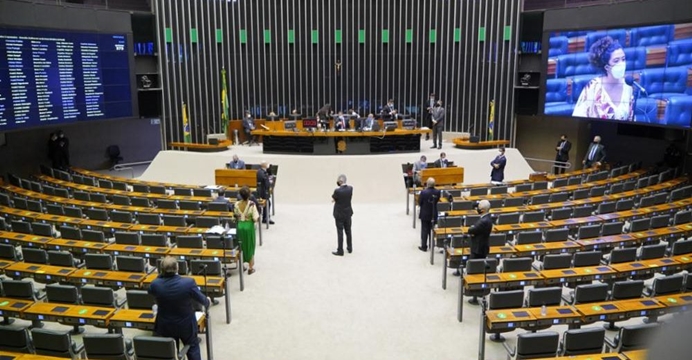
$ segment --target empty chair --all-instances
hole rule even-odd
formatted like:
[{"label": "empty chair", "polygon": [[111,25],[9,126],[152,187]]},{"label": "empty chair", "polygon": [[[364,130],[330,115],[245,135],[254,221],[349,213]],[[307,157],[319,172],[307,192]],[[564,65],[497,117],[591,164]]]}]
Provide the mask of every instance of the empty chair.
[{"label": "empty chair", "polygon": [[598,186],[590,189],[589,193],[589,197],[599,197],[604,195],[606,190],[605,186]]},{"label": "empty chair", "polygon": [[192,192],[191,189],[187,188],[175,188],[173,189],[174,195],[185,196],[192,196]]},{"label": "empty chair", "polygon": [[563,254],[549,254],[544,256],[541,268],[544,270],[559,269],[563,269],[571,267],[572,259],[572,255],[567,253]]},{"label": "empty chair", "polygon": [[42,249],[37,249],[33,248],[23,247],[22,250],[22,255],[25,262],[39,264],[47,264],[48,258],[46,251]]},{"label": "empty chair", "polygon": [[517,359],[530,359],[554,357],[557,352],[559,344],[559,334],[554,331],[542,331],[540,332],[530,332],[522,333],[517,336],[517,343],[515,349],[505,345],[505,348],[508,354],[508,359],[512,358]]},{"label": "empty chair", "polygon": [[601,226],[600,224],[598,225],[592,225],[584,226],[580,227],[577,233],[577,238],[580,239],[585,239],[594,238],[599,236],[601,231]]},{"label": "empty chair", "polygon": [[522,223],[540,222],[545,220],[545,213],[542,211],[536,211],[532,212],[528,212],[524,213],[522,217]]},{"label": "empty chair", "polygon": [[614,264],[628,262],[632,262],[636,260],[637,252],[637,248],[622,248],[618,249],[612,249],[608,262],[610,264]]},{"label": "empty chair", "polygon": [[180,201],[179,204],[180,209],[185,210],[201,210],[201,203],[196,201]]},{"label": "empty chair", "polygon": [[66,251],[52,250],[47,251],[48,259],[48,265],[67,267],[80,267],[84,265],[78,263],[70,252]]},{"label": "empty chair", "polygon": [[[495,273],[497,269],[498,263],[498,259],[471,259],[467,261],[466,266],[464,270],[466,275]],[[473,297],[469,301],[469,303],[474,304],[478,304],[477,297],[481,297],[490,294],[490,288],[486,288],[484,289],[476,289],[472,290],[464,289],[464,295]]]},{"label": "empty chair", "polygon": [[27,210],[35,212],[42,213],[43,211],[43,206],[40,200],[28,200],[26,201],[27,205]]},{"label": "empty chair", "polygon": [[491,209],[501,208],[503,205],[504,199],[487,199],[491,206]]},{"label": "empty chair", "polygon": [[497,223],[498,225],[509,224],[515,224],[519,223],[520,215],[519,213],[511,213],[507,214],[501,214],[498,216]]},{"label": "empty chair", "polygon": [[463,217],[459,216],[449,216],[451,217],[444,216],[446,217],[442,217],[438,218],[438,223],[439,227],[443,228],[456,227],[461,227],[463,223]]},{"label": "empty chair", "polygon": [[574,254],[573,263],[573,267],[578,267],[595,266],[599,265],[601,261],[602,255],[601,251],[581,251]]},{"label": "empty chair", "polygon": [[192,195],[196,197],[212,197],[212,190],[210,189],[192,189]]},{"label": "empty chair", "polygon": [[32,354],[34,351],[32,342],[29,333],[28,327],[12,326],[0,325],[0,351],[19,353]]},{"label": "empty chair", "polygon": [[149,193],[149,186],[144,184],[134,184],[132,185],[133,189],[133,192],[142,193]]},{"label": "empty chair", "polygon": [[[521,308],[524,300],[524,290],[515,290],[513,291],[502,291],[490,293],[488,300],[488,310]],[[491,341],[504,341],[504,337],[499,334],[505,332],[514,331],[514,328],[509,327],[504,329],[491,330],[486,328],[487,332],[493,334],[490,338]]]},{"label": "empty chair", "polygon": [[177,247],[180,248],[200,248],[200,249],[204,247],[204,242],[202,236],[196,235],[183,235],[181,236],[177,236],[176,239]]},{"label": "empty chair", "polygon": [[126,303],[126,298],[121,298],[117,297],[113,289],[108,287],[94,286],[88,285],[82,287],[81,290],[82,303],[85,305],[116,308],[120,308]]},{"label": "empty chair", "polygon": [[231,211],[232,207],[232,204],[227,202],[208,202],[207,205],[207,209],[210,211],[223,212],[227,212]]},{"label": "empty chair", "polygon": [[111,181],[103,179],[98,179],[98,187],[104,188],[111,189],[113,188],[113,184]]},{"label": "empty chair", "polygon": [[573,209],[572,216],[574,218],[578,218],[591,216],[594,210],[593,206],[591,205],[586,205],[582,206],[576,207]]},{"label": "empty chair", "polygon": [[170,215],[162,215],[164,226],[169,226],[186,227],[188,226],[186,221],[186,217],[184,216]]},{"label": "empty chair", "polygon": [[606,214],[611,213],[616,211],[616,203],[611,201],[609,202],[603,202],[598,205],[597,210],[596,210],[598,214]]},{"label": "empty chair", "polygon": [[491,233],[489,239],[489,246],[505,246],[507,241],[507,233]]},{"label": "empty chair", "polygon": [[189,347],[189,345],[184,346],[180,351],[177,350],[176,341],[172,338],[165,337],[145,336],[140,335],[134,337],[133,341],[136,360],[180,360],[184,359]]},{"label": "empty chair", "polygon": [[544,181],[538,181],[533,183],[532,190],[546,190],[548,187],[548,182]]},{"label": "empty chair", "polygon": [[531,257],[524,257],[522,258],[508,258],[504,259],[502,263],[502,267],[501,272],[511,272],[530,271],[533,260]]},{"label": "empty chair", "polygon": [[64,216],[65,214],[62,205],[54,204],[46,204],[46,210],[48,214],[55,215]]},{"label": "empty chair", "polygon": [[504,200],[503,206],[506,207],[517,207],[525,205],[526,199],[522,197],[510,197],[505,199]]},{"label": "empty chair", "polygon": [[82,191],[75,191],[73,194],[73,198],[76,200],[85,201],[90,202],[89,193]]},{"label": "empty chair", "polygon": [[105,242],[105,235],[103,231],[97,230],[92,230],[84,229],[81,231],[82,235],[82,240],[96,242]]},{"label": "empty chair", "polygon": [[139,224],[154,225],[159,226],[161,223],[161,218],[159,214],[142,213],[138,213],[137,216],[137,220]]},{"label": "empty chair", "polygon": [[54,188],[54,192],[55,196],[66,198],[69,198],[70,196],[69,192],[67,189],[63,188]]},{"label": "empty chair", "polygon": [[61,238],[68,239],[77,240],[81,240],[82,238],[82,234],[80,229],[76,227],[64,225],[60,227],[60,232]]},{"label": "empty chair", "polygon": [[94,187],[98,186],[98,184],[95,178],[86,176],[84,177],[83,178],[83,184],[86,185]]},{"label": "empty chair", "polygon": [[139,272],[144,273],[148,272],[146,259],[142,257],[128,256],[116,256],[116,263],[118,271],[133,272]]},{"label": "empty chair", "polygon": [[531,197],[530,202],[532,205],[536,205],[545,204],[549,202],[549,199],[550,195],[546,194],[542,194],[544,195],[538,195]]},{"label": "empty chair", "polygon": [[195,227],[210,228],[212,227],[220,224],[219,218],[213,217],[199,217],[195,218]]},{"label": "empty chair", "polygon": [[41,300],[45,297],[45,293],[39,292],[35,290],[33,281],[15,280],[2,280],[2,286],[4,297],[32,301],[37,301]]},{"label": "empty chair", "polygon": [[36,328],[32,328],[31,333],[36,354],[43,355],[75,359],[82,358],[84,350],[83,344],[78,344],[74,341],[72,339],[69,331],[58,331]]},{"label": "empty chair", "polygon": [[32,232],[35,235],[50,237],[54,236],[53,226],[50,224],[39,222],[34,222],[31,224]]},{"label": "empty chair", "polygon": [[576,190],[573,192],[572,199],[575,200],[584,199],[589,197],[589,190],[587,189],[578,189],[580,190]]},{"label": "empty chair", "polygon": [[515,192],[522,192],[531,191],[533,188],[533,184],[529,183],[525,184],[520,184],[515,186]]},{"label": "empty chair", "polygon": [[129,309],[133,309],[150,310],[157,300],[145,290],[127,290],[126,293],[127,305]]},{"label": "empty chair", "polygon": [[650,218],[640,218],[642,219],[637,219],[632,221],[630,224],[630,232],[636,232],[645,231],[649,229],[650,228],[651,220]]},{"label": "empty chair", "polygon": [[556,193],[550,194],[549,201],[550,203],[559,202],[564,202],[568,200],[569,198],[569,194],[566,192],[559,192],[561,193]]},{"label": "empty chair", "polygon": [[139,207],[150,207],[151,205],[150,201],[146,198],[136,197],[131,197],[130,200],[132,206]]},{"label": "empty chair", "polygon": [[484,196],[488,194],[488,189],[486,188],[472,188],[474,189],[470,189],[470,196]]},{"label": "empty chair", "polygon": [[490,188],[490,194],[505,194],[509,191],[508,190],[507,186],[498,186]]},{"label": "empty chair", "polygon": [[605,352],[622,352],[647,348],[651,340],[660,327],[659,323],[650,323],[648,324],[644,324],[630,325],[621,327],[617,336],[613,339],[605,338]]},{"label": "empty chair", "polygon": [[[451,211],[451,207],[452,203],[448,202],[439,202],[441,203],[437,203],[437,211],[440,212],[447,212]],[[182,209],[182,206],[181,207]]]},{"label": "empty chair", "polygon": [[591,327],[592,328],[576,329],[572,329],[565,331],[561,345],[561,356],[570,356],[588,354],[598,354],[602,352],[603,345],[605,337],[605,329],[601,328]]},{"label": "empty chair", "polygon": [[634,180],[628,180],[623,183],[623,191],[631,191],[635,189],[636,187],[637,182]]},{"label": "empty chair", "polygon": [[555,306],[559,306],[561,302],[562,288],[560,287],[548,287],[546,288],[533,288],[528,290],[528,294],[525,302],[527,307]]},{"label": "empty chair", "polygon": [[655,259],[664,257],[667,248],[666,244],[660,244],[656,245],[650,245],[642,246],[641,249],[640,260],[644,260]]},{"label": "empty chair", "polygon": [[516,241],[517,245],[534,244],[540,243],[542,240],[542,233],[539,231],[525,231],[517,233],[516,237]]},{"label": "empty chair", "polygon": [[149,191],[150,193],[159,194],[166,194],[166,188],[162,186],[149,186]]},{"label": "empty chair", "polygon": [[563,229],[550,229],[545,232],[545,242],[558,242],[567,241],[569,236],[569,230],[565,228],[561,228]]},{"label": "empty chair", "polygon": [[644,291],[644,295],[652,297],[662,295],[677,293],[681,292],[683,288],[684,278],[682,274],[676,274],[667,276],[655,278],[651,286],[652,287],[647,287]]},{"label": "empty chair", "polygon": [[586,303],[597,302],[601,302],[606,300],[608,296],[608,291],[609,285],[605,283],[596,283],[592,284],[583,284],[577,285],[574,291],[569,298],[562,298],[568,303],[574,305]]},{"label": "empty chair", "polygon": [[122,195],[113,195],[112,198],[113,204],[117,205],[132,206],[131,201],[129,197]]},{"label": "empty chair", "polygon": [[692,238],[691,240],[687,240],[677,241],[673,243],[671,251],[671,255],[674,256],[688,254],[692,253]]},{"label": "empty chair", "polygon": [[0,217],[0,231],[4,231],[9,229],[5,220],[6,219],[1,216]]},{"label": "empty chair", "polygon": [[[610,300],[619,300],[634,299],[642,297],[642,295],[644,288],[644,280],[630,280],[628,281],[618,281],[613,283],[613,287],[611,293]],[[609,321],[609,324],[604,325],[606,329],[611,330],[617,330],[618,328],[614,325],[616,321]],[[626,318],[621,320],[627,320]]]},{"label": "empty chair", "polygon": [[64,215],[66,216],[76,218],[83,218],[83,216],[82,209],[77,207],[71,206],[65,206],[63,207]]},{"label": "empty chair", "polygon": [[574,176],[569,178],[568,179],[568,185],[578,185],[582,183],[582,178],[579,176]]},{"label": "empty chair", "polygon": [[112,221],[124,223],[132,223],[133,221],[133,216],[131,212],[113,210],[110,214],[110,217]]},{"label": "empty chair", "polygon": [[[45,287],[47,301],[53,303],[58,303],[76,305],[80,304],[80,296],[77,287],[72,285],[66,285],[50,284]],[[78,325],[73,325],[73,329],[72,334],[78,334],[84,332],[84,329]]]},{"label": "empty chair", "polygon": [[178,201],[172,200],[157,199],[157,206],[158,208],[167,209],[178,209],[177,202]]},{"label": "empty chair", "polygon": [[636,184],[636,188],[640,189],[644,188],[648,186],[649,180],[648,178],[639,178]]},{"label": "empty chair", "polygon": [[602,231],[602,236],[608,236],[620,234],[623,232],[624,222],[610,222],[612,223],[607,223],[603,224]]},{"label": "empty chair", "polygon": [[[16,250],[14,246],[10,244],[0,244],[0,259],[14,261],[18,261],[19,257]],[[1,295],[1,290],[0,293]]]},{"label": "empty chair", "polygon": [[8,195],[4,193],[0,193],[0,205],[8,207],[10,207],[12,206],[9,195]]},{"label": "empty chair", "polygon": [[28,208],[27,199],[19,197],[13,197],[12,203],[13,202],[15,208],[24,210],[28,210]]},{"label": "empty chair", "polygon": [[84,184],[84,177],[80,175],[74,174],[73,177],[73,182],[77,183],[78,184]]},{"label": "empty chair", "polygon": [[631,210],[634,206],[634,200],[632,199],[623,199],[616,202],[615,211],[619,211],[617,212]]},{"label": "empty chair", "polygon": [[470,201],[455,201],[451,203],[451,210],[472,210],[473,208],[474,202]]},{"label": "empty chair", "polygon": [[650,227],[653,229],[661,228],[663,227],[667,227],[670,223],[670,215],[668,214],[663,214],[665,215],[660,215],[652,217]]},{"label": "empty chair", "polygon": [[32,234],[32,231],[31,224],[27,222],[23,221],[13,220],[11,223],[12,231],[27,234]]},{"label": "empty chair", "polygon": [[117,181],[112,181],[113,189],[124,191],[128,191],[128,187],[126,183]]},{"label": "empty chair", "polygon": [[641,208],[647,207],[655,205],[655,196],[646,196],[641,198],[638,204],[638,207]]},{"label": "empty chair", "polygon": [[140,235],[139,233],[133,232],[115,232],[115,243],[117,244],[132,245],[139,245],[141,244]]},{"label": "empty chair", "polygon": [[685,194],[685,189],[683,188],[678,188],[680,189],[676,189],[670,192],[670,201],[677,201],[682,199],[686,197]]},{"label": "empty chair", "polygon": [[667,193],[663,192],[662,192],[655,195],[654,196],[654,204],[657,205],[663,204],[667,202],[668,197]]},{"label": "empty chair", "polygon": [[134,352],[133,347],[126,344],[123,334],[110,333],[108,334],[85,334],[83,337],[83,342],[87,358],[92,359],[117,360],[129,360],[133,358]]},{"label": "empty chair", "polygon": [[192,274],[199,275],[203,274],[204,265],[206,265],[206,274],[210,276],[221,276],[222,270],[221,262],[217,260],[190,260],[190,271]]},{"label": "empty chair", "polygon": [[567,178],[563,178],[561,179],[557,179],[553,181],[552,187],[554,188],[558,188],[566,186],[568,186],[568,180]]},{"label": "empty chair", "polygon": [[618,184],[614,184],[610,187],[609,192],[612,195],[624,192],[624,184],[622,183],[616,183]]},{"label": "empty chair", "polygon": [[676,213],[673,220],[673,224],[675,225],[679,225],[688,223],[692,221],[692,212],[690,211],[683,211]]},{"label": "empty chair", "polygon": [[552,220],[561,220],[570,218],[572,215],[572,209],[570,208],[564,208],[560,209],[555,209],[551,211],[550,218]]},{"label": "empty chair", "polygon": [[97,254],[87,253],[84,257],[84,261],[86,268],[90,269],[103,270],[113,270],[113,257],[109,254]]},{"label": "empty chair", "polygon": [[145,233],[140,235],[141,245],[150,246],[164,247],[168,246],[168,242],[166,237],[164,234],[152,233]]},{"label": "empty chair", "polygon": [[109,221],[108,212],[104,209],[92,208],[86,210],[87,217],[91,220]]}]

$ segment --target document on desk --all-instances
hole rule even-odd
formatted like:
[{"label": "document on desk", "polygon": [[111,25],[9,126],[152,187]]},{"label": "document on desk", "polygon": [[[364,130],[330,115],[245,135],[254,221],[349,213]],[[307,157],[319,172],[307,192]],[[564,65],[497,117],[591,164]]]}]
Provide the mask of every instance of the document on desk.
[{"label": "document on desk", "polygon": [[199,320],[205,315],[203,314],[205,313],[197,311],[199,312],[195,312],[196,321],[199,322]]}]

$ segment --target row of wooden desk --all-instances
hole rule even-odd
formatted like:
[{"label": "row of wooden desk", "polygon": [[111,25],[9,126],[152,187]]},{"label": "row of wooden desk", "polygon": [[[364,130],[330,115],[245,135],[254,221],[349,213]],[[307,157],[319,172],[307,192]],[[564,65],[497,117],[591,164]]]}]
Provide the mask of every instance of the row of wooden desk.
[{"label": "row of wooden desk", "polygon": [[85,176],[112,181],[119,182],[123,182],[132,185],[162,186],[170,189],[172,188],[176,188],[199,189],[204,186],[173,183],[158,182],[152,181],[148,181],[131,178],[119,177],[79,168],[72,167],[71,170],[80,175]]}]

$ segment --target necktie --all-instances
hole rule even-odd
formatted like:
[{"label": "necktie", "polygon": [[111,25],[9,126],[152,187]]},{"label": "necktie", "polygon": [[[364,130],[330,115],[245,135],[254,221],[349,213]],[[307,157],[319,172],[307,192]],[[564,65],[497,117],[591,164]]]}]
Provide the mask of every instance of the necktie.
[{"label": "necktie", "polygon": [[565,142],[566,141],[562,141],[559,147],[560,150],[562,150],[564,146]]},{"label": "necktie", "polygon": [[597,148],[597,145],[593,144],[591,149],[589,153],[589,160],[592,161],[594,160],[595,153]]}]

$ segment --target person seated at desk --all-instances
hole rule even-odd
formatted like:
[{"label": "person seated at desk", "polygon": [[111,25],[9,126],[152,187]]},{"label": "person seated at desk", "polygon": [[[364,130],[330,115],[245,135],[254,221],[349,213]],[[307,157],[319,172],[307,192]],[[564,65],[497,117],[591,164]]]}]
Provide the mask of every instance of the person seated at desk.
[{"label": "person seated at desk", "polygon": [[448,167],[448,159],[446,159],[446,154],[445,152],[441,152],[440,154],[440,158],[438,159],[434,162],[434,166],[437,168],[444,168]]},{"label": "person seated at desk", "polygon": [[366,119],[362,121],[362,130],[365,131],[372,131],[375,123],[375,119],[373,114],[371,112]]},{"label": "person seated at desk", "polygon": [[316,116],[316,120],[318,128],[323,130],[326,131],[329,127],[329,122],[321,116],[319,114],[317,115]]},{"label": "person seated at desk", "polygon": [[224,203],[228,205],[228,211],[233,211],[233,204],[229,199],[225,197],[226,194],[224,190],[219,190],[218,192],[218,196],[211,202],[215,203],[219,203],[224,204]]},{"label": "person seated at desk", "polygon": [[425,155],[421,156],[419,161],[414,163],[413,166],[413,178],[414,184],[419,185],[421,184],[421,178],[420,178],[422,170],[427,168],[427,159]]},{"label": "person seated at desk", "polygon": [[239,159],[238,155],[234,153],[233,158],[233,160],[227,164],[228,169],[246,170],[245,169],[245,164],[243,160]]},{"label": "person seated at desk", "polygon": [[347,120],[342,111],[338,111],[338,115],[335,119],[335,123],[334,125],[336,130],[339,131],[344,131],[348,129],[349,125]]},{"label": "person seated at desk", "polygon": [[386,105],[382,107],[381,114],[384,115],[389,115],[391,119],[392,120],[396,119],[397,111],[395,108],[393,99],[389,99]]},{"label": "person seated at desk", "polygon": [[252,135],[251,132],[256,129],[254,119],[253,119],[250,111],[248,110],[249,111],[245,111],[245,115],[244,115],[242,123],[244,131],[249,140],[247,141],[248,145],[252,145],[252,143],[259,144],[256,140],[255,136]]}]

